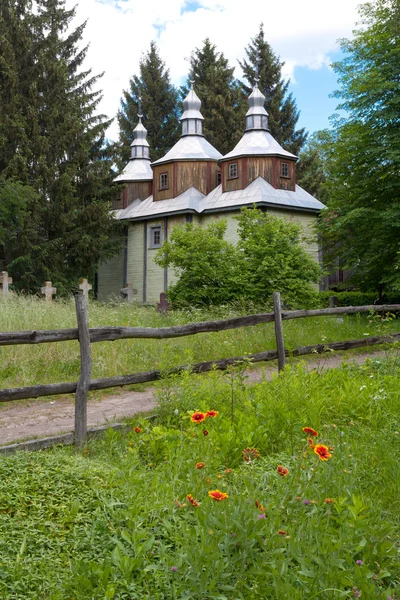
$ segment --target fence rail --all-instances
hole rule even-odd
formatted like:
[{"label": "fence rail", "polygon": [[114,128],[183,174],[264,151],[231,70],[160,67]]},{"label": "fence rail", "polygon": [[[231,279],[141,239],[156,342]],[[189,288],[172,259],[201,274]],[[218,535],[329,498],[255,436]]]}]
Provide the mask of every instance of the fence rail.
[{"label": "fence rail", "polygon": [[80,344],[81,374],[78,382],[70,382],[30,386],[0,390],[0,402],[9,402],[15,400],[63,394],[75,393],[75,446],[83,446],[87,439],[87,399],[88,391],[156,381],[164,375],[158,370],[121,376],[91,380],[91,343],[133,338],[140,339],[165,339],[252,326],[275,321],[277,350],[248,355],[198,363],[173,369],[169,373],[178,373],[189,369],[194,373],[203,373],[214,368],[222,370],[233,364],[244,361],[259,362],[269,361],[278,359],[279,370],[283,369],[286,356],[300,356],[332,350],[344,350],[400,341],[400,333],[330,343],[305,346],[290,351],[284,348],[282,321],[299,318],[352,314],[363,312],[387,312],[400,311],[400,304],[351,307],[344,307],[314,310],[280,311],[280,297],[278,293],[274,294],[274,312],[214,321],[210,321],[163,328],[119,327],[88,328],[86,297],[81,293],[76,293],[75,299],[78,328],[61,330],[8,332],[0,333],[0,345],[34,344],[66,341],[78,339]]}]

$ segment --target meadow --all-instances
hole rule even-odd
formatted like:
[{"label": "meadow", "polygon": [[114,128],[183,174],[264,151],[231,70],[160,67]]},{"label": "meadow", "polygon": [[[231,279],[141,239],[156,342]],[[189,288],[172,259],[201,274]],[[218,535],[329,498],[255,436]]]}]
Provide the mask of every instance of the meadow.
[{"label": "meadow", "polygon": [[161,381],[158,390],[160,405],[154,418],[142,415],[130,421],[131,431],[123,433],[109,430],[103,439],[91,440],[86,449],[78,454],[70,446],[0,457],[0,598],[55,600],[135,600],[281,600],[358,598],[388,600],[400,599],[399,529],[400,467],[400,390],[398,383],[400,364],[395,352],[386,359],[324,371],[307,372],[300,363],[271,380],[247,386],[242,365],[224,373],[214,371],[200,378],[187,373]]},{"label": "meadow", "polygon": [[[92,344],[92,377],[97,378],[134,373],[154,369],[166,370],[172,367],[203,361],[238,356],[275,349],[276,345],[273,322],[258,326],[169,340],[122,340]],[[79,373],[79,345],[77,341],[62,343],[0,347],[0,384],[2,388],[77,380]],[[290,349],[305,345],[359,338],[369,335],[376,335],[386,331],[394,332],[400,330],[400,319],[384,323],[379,317],[372,319],[367,315],[302,319],[284,322],[285,346]],[[88,312],[90,327],[111,326],[125,326],[162,327],[207,320],[212,320],[248,314],[247,311],[230,308],[215,308],[208,310],[175,311],[165,315],[157,313],[154,307],[139,307],[118,301],[108,305],[90,301]],[[41,329],[58,329],[76,327],[76,320],[74,300],[46,303],[41,299],[33,297],[15,297],[0,304],[0,331],[15,331]],[[270,312],[268,308],[258,307],[257,312]]]}]

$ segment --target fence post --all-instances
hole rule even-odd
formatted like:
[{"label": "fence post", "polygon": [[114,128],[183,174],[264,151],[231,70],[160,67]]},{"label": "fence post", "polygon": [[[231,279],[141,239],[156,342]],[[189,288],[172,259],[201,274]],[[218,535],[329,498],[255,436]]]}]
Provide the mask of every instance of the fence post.
[{"label": "fence post", "polygon": [[280,371],[284,369],[285,365],[285,354],[283,332],[281,310],[280,292],[274,292],[273,295],[274,310],[275,320],[275,329],[276,341],[278,356],[278,370]]},{"label": "fence post", "polygon": [[81,447],[85,445],[87,440],[87,399],[91,376],[91,352],[86,299],[82,291],[80,291],[75,294],[75,301],[78,329],[78,334],[80,346],[80,376],[77,385],[75,400],[75,423],[74,438],[76,447]]}]

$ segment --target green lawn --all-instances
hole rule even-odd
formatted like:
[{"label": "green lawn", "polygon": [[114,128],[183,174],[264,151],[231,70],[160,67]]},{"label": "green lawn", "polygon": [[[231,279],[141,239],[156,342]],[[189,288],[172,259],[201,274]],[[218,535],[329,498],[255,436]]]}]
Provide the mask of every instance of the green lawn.
[{"label": "green lawn", "polygon": [[[300,366],[288,368],[282,376],[253,386],[245,385],[241,369],[233,369],[227,374],[213,372],[199,379],[188,374],[162,382],[159,389],[160,408],[156,419],[136,418],[129,434],[109,430],[103,440],[92,441],[82,454],[67,446],[32,454],[22,453],[0,458],[0,597],[7,599],[46,599],[235,600],[332,599],[361,597],[366,600],[400,598],[399,534],[400,530],[400,421],[400,363],[394,350],[392,359],[318,373],[308,373]],[[311,442],[324,445],[331,456],[323,462],[310,446],[302,427],[312,427],[320,433]],[[189,418],[194,412],[216,410],[219,414],[197,423]],[[218,490],[229,497],[215,501],[208,492]],[[289,469],[287,476],[278,474],[278,465]],[[244,449],[254,459],[246,463]]]}]

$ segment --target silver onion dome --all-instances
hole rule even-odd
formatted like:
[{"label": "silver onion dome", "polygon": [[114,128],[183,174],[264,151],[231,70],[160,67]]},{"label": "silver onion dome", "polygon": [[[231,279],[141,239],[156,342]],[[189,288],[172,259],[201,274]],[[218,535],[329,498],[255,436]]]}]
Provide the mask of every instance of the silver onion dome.
[{"label": "silver onion dome", "polygon": [[257,79],[252,92],[248,99],[249,109],[246,114],[246,131],[255,130],[262,130],[269,131],[268,120],[268,114],[264,107],[266,98],[258,88],[258,81]]},{"label": "silver onion dome", "polygon": [[187,96],[183,102],[183,109],[184,111],[181,118],[182,126],[182,136],[189,135],[203,135],[202,128],[202,122],[204,119],[200,111],[201,106],[201,102],[194,89],[194,82],[191,80],[191,87]]}]

